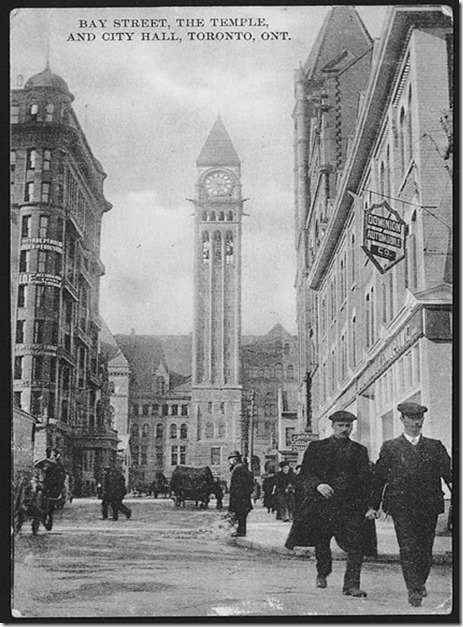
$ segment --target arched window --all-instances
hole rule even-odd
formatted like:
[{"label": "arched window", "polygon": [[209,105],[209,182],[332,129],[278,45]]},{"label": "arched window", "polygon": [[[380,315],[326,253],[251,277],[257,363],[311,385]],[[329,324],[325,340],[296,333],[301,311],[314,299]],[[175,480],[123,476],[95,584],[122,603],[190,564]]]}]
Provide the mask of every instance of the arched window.
[{"label": "arched window", "polygon": [[204,211],[202,213],[202,221],[207,221],[207,213],[208,212]]},{"label": "arched window", "polygon": [[233,211],[229,211],[227,215],[227,219],[228,221],[232,221],[234,220],[234,216]]},{"label": "arched window", "polygon": [[137,446],[135,446],[131,448],[132,464],[134,466],[138,466],[139,464],[139,447]]},{"label": "arched window", "polygon": [[215,211],[211,211],[210,216],[210,221],[216,221],[216,215]]},{"label": "arched window", "polygon": [[216,231],[213,236],[214,240],[214,263],[219,264],[221,264],[222,260],[222,240],[220,231]]},{"label": "arched window", "polygon": [[225,215],[223,211],[220,211],[219,214],[218,220],[220,221],[224,221],[225,219]]},{"label": "arched window", "polygon": [[156,438],[162,438],[163,436],[163,424],[159,423],[157,424],[156,425]]},{"label": "arched window", "polygon": [[54,105],[52,102],[48,102],[45,107],[45,122],[53,122]]},{"label": "arched window", "polygon": [[274,373],[276,378],[281,379],[283,378],[283,368],[282,364],[276,364],[274,368]]},{"label": "arched window", "polygon": [[171,424],[170,427],[170,438],[172,439],[176,439],[177,437],[177,425],[175,424]]},{"label": "arched window", "polygon": [[205,426],[205,437],[210,439],[214,437],[214,426],[212,422],[207,422]]},{"label": "arched window", "polygon": [[145,466],[147,465],[147,448],[146,446],[142,446],[141,449],[141,454],[140,465]]},{"label": "arched window", "polygon": [[188,428],[186,423],[182,423],[180,429],[180,438],[183,439],[187,439],[188,435]]},{"label": "arched window", "polygon": [[202,255],[203,263],[208,263],[210,258],[210,243],[209,232],[205,231],[204,233],[203,231],[202,242]]},{"label": "arched window", "polygon": [[142,434],[145,438],[146,437],[149,435],[149,425],[148,423],[144,423],[142,429]]},{"label": "arched window", "polygon": [[223,421],[219,423],[218,428],[218,438],[224,439],[226,436],[226,425]]},{"label": "arched window", "polygon": [[134,437],[138,437],[139,435],[139,425],[136,423],[135,422],[132,426],[131,430],[133,438]]},{"label": "arched window", "polygon": [[293,379],[294,377],[294,369],[293,365],[288,365],[287,370],[287,378],[289,379]]},{"label": "arched window", "polygon": [[232,232],[228,231],[227,232],[225,238],[225,254],[226,264],[232,264],[234,260],[234,249],[233,236]]}]

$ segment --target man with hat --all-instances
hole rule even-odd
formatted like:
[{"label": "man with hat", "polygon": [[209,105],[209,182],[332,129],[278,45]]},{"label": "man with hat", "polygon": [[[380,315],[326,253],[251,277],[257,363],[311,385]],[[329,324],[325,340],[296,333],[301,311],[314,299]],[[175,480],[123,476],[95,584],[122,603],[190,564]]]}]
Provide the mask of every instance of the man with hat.
[{"label": "man with hat", "polygon": [[364,555],[376,553],[376,540],[374,522],[364,518],[368,508],[368,498],[371,488],[371,474],[367,448],[349,438],[356,416],[346,411],[336,411],[328,417],[332,423],[333,434],[328,438],[310,443],[304,455],[300,474],[301,486],[301,500],[289,535],[285,544],[286,548],[292,549],[296,546],[315,546],[316,567],[317,571],[316,586],[320,588],[327,588],[327,578],[332,570],[331,540],[334,535],[338,544],[347,554],[347,561],[342,591],[344,595],[356,597],[365,597],[366,593],[360,587],[360,573]]},{"label": "man with hat", "polygon": [[384,512],[392,516],[400,551],[402,572],[408,592],[409,603],[413,606],[421,606],[423,597],[428,596],[425,585],[430,571],[432,560],[432,551],[438,515],[444,511],[444,502],[442,488],[442,478],[451,489],[451,464],[449,455],[441,441],[425,437],[421,433],[427,407],[414,402],[405,402],[397,406],[404,429],[403,434],[397,438],[385,441],[382,446],[379,457],[374,469],[373,487],[370,501],[371,507],[367,514],[369,518],[379,517],[378,511],[381,504]]},{"label": "man with hat", "polygon": [[234,537],[246,536],[246,522],[249,512],[253,509],[251,501],[251,497],[254,487],[254,480],[249,470],[243,462],[241,455],[238,451],[233,451],[228,457],[231,473],[229,495],[229,511],[234,517],[238,524],[237,529],[232,535]]}]

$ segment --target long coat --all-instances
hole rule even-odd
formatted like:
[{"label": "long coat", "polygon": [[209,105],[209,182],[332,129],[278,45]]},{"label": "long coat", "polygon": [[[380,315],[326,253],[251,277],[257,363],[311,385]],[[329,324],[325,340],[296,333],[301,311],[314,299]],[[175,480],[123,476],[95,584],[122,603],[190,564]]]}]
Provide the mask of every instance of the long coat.
[{"label": "long coat", "polygon": [[243,463],[237,463],[232,471],[230,480],[229,501],[229,511],[237,515],[244,515],[248,513],[253,509],[251,501],[251,495],[254,489],[254,481],[250,472]]},{"label": "long coat", "polygon": [[126,493],[125,479],[122,473],[113,469],[112,470],[106,471],[103,478],[102,493],[102,499],[109,502],[122,501]]},{"label": "long coat", "polygon": [[379,457],[374,469],[374,476],[371,505],[374,509],[378,509],[382,500],[383,511],[392,515],[410,511],[420,511],[431,514],[438,514],[444,512],[444,502],[442,488],[442,477],[447,483],[451,483],[451,465],[450,458],[441,441],[421,436],[418,445],[413,445],[403,435],[397,438],[385,441],[382,446]]},{"label": "long coat", "polygon": [[[332,436],[323,440],[311,442],[305,452],[299,478],[301,489],[301,502],[285,545],[288,549],[297,546],[316,546],[329,528],[335,530],[339,520],[345,525],[349,525],[349,518],[363,516],[368,508],[368,500],[371,489],[371,472],[367,449],[362,445],[349,439],[343,442]],[[376,555],[376,535],[374,522],[364,518],[364,555]],[[335,492],[331,498],[324,498],[317,490],[317,486],[324,483],[330,485]]]}]

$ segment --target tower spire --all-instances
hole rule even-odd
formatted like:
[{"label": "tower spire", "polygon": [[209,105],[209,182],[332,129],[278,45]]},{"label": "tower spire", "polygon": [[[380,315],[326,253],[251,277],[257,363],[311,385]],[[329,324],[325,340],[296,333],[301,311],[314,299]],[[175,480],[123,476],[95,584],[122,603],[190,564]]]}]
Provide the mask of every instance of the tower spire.
[{"label": "tower spire", "polygon": [[240,166],[240,160],[221,118],[219,113],[217,118],[203,147],[197,160],[197,166],[210,166],[214,165],[221,166]]}]

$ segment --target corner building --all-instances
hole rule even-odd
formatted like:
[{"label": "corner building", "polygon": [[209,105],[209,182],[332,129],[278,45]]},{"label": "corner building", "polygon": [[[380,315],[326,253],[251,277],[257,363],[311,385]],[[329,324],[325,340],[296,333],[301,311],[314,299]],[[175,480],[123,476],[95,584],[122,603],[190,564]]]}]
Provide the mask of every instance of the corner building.
[{"label": "corner building", "polygon": [[221,477],[228,471],[227,455],[230,449],[242,449],[241,416],[240,351],[241,327],[241,225],[243,206],[240,177],[240,161],[221,119],[218,117],[197,159],[197,180],[195,198],[194,275],[194,305],[191,403],[193,431],[190,440],[190,457],[192,465],[213,465]]},{"label": "corner building", "polygon": [[111,208],[103,194],[103,182],[106,176],[101,165],[92,153],[72,107],[73,97],[63,79],[52,73],[48,65],[44,71],[31,77],[22,88],[12,90],[10,152],[12,285],[13,394],[15,407],[29,413],[38,420],[35,430],[36,456],[44,455],[47,446],[60,449],[67,471],[72,475],[76,496],[93,493],[97,470],[114,458],[117,448],[117,434],[111,426],[106,389],[107,365],[99,350],[99,283],[104,268],[99,256],[102,215]]},{"label": "corner building", "polygon": [[[452,156],[453,24],[450,16],[439,6],[391,6],[380,39],[373,45],[358,15],[352,7],[333,7],[305,66],[296,72],[295,132],[297,287],[301,370],[299,412],[301,421],[322,437],[329,433],[329,413],[344,408],[359,416],[353,436],[368,447],[374,459],[383,440],[399,435],[401,427],[397,403],[414,400],[429,407],[423,433],[451,445],[452,387]],[[374,212],[403,225],[404,255],[395,249],[387,264],[380,253],[390,255],[390,249],[374,249],[365,238],[366,216]]]}]

